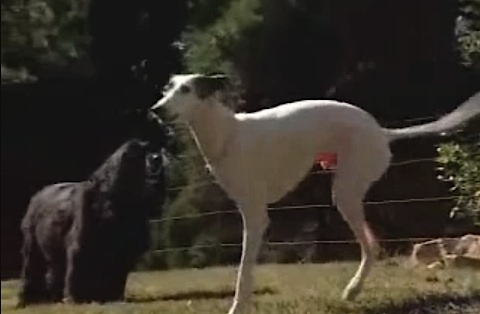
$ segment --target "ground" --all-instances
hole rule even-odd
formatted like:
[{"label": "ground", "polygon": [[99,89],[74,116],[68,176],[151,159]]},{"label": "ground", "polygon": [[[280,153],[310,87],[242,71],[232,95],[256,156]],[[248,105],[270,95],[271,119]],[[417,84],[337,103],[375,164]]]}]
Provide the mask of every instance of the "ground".
[{"label": "ground", "polygon": [[[261,265],[256,269],[257,283],[254,314],[476,314],[480,313],[480,272],[476,270],[431,270],[410,268],[405,260],[392,259],[378,262],[367,282],[364,290],[356,302],[344,302],[339,299],[342,289],[357,268],[358,262],[350,262],[319,264]],[[93,304],[85,305],[50,305],[36,306],[18,310],[14,310],[18,281],[2,281],[1,290],[2,301],[1,305],[2,313],[35,314],[178,314],[226,314],[231,301],[236,268],[228,267],[215,267],[199,270],[178,270],[134,273],[130,276],[127,289],[127,302],[104,305]]]}]

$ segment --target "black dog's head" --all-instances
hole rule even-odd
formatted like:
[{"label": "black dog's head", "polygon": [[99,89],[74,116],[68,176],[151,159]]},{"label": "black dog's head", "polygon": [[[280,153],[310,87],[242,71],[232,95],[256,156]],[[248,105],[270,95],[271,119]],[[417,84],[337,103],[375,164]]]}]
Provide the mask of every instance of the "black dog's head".
[{"label": "black dog's head", "polygon": [[119,214],[126,217],[141,217],[150,216],[158,214],[165,197],[165,166],[166,162],[165,149],[137,139],[131,139],[122,144],[92,175],[89,180],[92,184],[90,190],[89,195],[95,198],[96,205],[102,208],[107,206],[113,215]]},{"label": "black dog's head", "polygon": [[137,139],[133,139],[126,142],[122,145],[94,172],[90,178],[101,192],[111,195],[130,196],[133,194],[139,193],[145,181],[146,172],[145,163],[147,152],[148,144]]},{"label": "black dog's head", "polygon": [[148,148],[150,152],[157,152],[165,149],[170,152],[175,151],[175,133],[173,128],[165,123],[163,121],[159,116],[155,115],[148,109],[134,109],[130,110],[125,113],[127,119],[132,128],[132,136],[148,143]]},{"label": "black dog's head", "polygon": [[149,144],[148,142],[144,142],[137,139],[131,139],[123,144],[111,157],[118,160],[113,161],[118,165],[118,175],[124,177],[131,176],[135,176],[136,173],[142,175],[145,171],[145,160],[148,152]]}]

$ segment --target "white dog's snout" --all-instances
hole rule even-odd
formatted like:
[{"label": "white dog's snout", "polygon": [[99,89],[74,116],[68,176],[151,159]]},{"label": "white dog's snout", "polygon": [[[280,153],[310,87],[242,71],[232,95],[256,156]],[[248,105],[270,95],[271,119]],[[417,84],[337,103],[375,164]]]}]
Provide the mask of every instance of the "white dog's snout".
[{"label": "white dog's snout", "polygon": [[156,112],[161,110],[161,107],[163,107],[165,102],[165,99],[163,98],[161,99],[154,104],[150,109],[151,111]]}]

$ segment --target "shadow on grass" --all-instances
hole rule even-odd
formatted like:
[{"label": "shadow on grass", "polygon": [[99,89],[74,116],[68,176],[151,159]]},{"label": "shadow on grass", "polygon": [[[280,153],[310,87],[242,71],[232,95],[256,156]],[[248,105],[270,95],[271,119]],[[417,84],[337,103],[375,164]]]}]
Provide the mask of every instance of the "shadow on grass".
[{"label": "shadow on grass", "polygon": [[461,296],[449,294],[428,295],[413,299],[409,299],[398,302],[393,302],[389,304],[385,304],[379,307],[365,309],[363,313],[368,314],[436,314],[440,313],[445,314],[458,314],[467,313],[480,313],[480,292],[477,294],[466,296]]},{"label": "shadow on grass", "polygon": [[[144,303],[160,301],[177,301],[188,300],[211,299],[221,299],[230,298],[234,296],[234,290],[209,291],[201,290],[195,290],[193,291],[183,292],[172,294],[153,296],[141,296],[127,297],[125,301],[132,303]],[[278,293],[278,291],[272,288],[268,287],[262,288],[254,291],[254,295],[272,295]]]}]

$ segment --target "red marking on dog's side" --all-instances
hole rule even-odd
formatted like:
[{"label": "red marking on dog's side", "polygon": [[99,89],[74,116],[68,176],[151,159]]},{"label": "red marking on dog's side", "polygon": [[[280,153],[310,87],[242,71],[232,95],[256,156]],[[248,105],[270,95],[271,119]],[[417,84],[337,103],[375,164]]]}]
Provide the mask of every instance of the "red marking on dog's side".
[{"label": "red marking on dog's side", "polygon": [[317,163],[323,168],[326,169],[335,169],[337,164],[337,157],[336,153],[321,153],[317,155],[316,162]]}]

